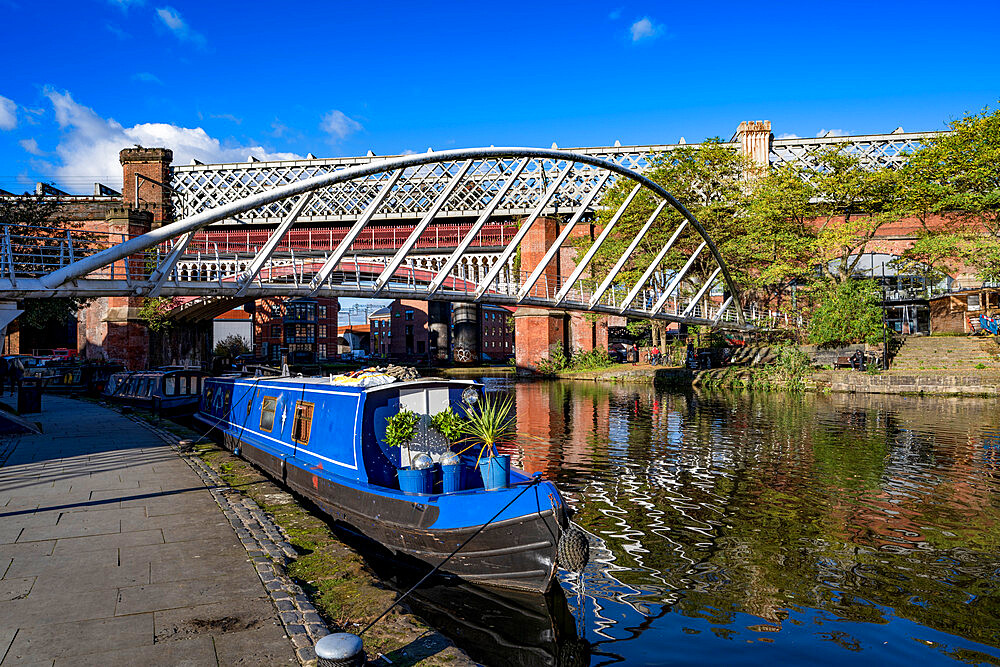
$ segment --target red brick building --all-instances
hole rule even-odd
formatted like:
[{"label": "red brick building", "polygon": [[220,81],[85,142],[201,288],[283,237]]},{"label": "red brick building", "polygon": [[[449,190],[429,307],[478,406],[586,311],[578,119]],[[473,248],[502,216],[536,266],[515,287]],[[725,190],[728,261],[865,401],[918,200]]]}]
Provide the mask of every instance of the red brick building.
[{"label": "red brick building", "polygon": [[480,356],[485,361],[505,361],[514,355],[514,332],[513,315],[516,308],[503,306],[485,304],[480,307]]},{"label": "red brick building", "polygon": [[275,362],[280,362],[284,353],[288,354],[289,363],[309,364],[337,358],[338,320],[339,304],[336,298],[295,298],[273,297],[257,301],[253,312],[254,340],[254,352],[256,356]]}]

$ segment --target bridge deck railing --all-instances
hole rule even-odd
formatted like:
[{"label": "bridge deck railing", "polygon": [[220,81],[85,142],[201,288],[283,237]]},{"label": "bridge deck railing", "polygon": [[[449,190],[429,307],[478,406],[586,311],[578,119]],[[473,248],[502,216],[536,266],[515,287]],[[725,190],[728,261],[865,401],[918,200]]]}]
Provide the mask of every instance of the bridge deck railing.
[{"label": "bridge deck railing", "polygon": [[[669,295],[658,310],[652,311],[663,294],[663,285],[654,285],[641,290],[630,303],[624,303],[630,287],[624,284],[613,284],[595,301],[594,297],[601,281],[588,277],[580,278],[567,289],[565,278],[543,273],[529,290],[522,290],[529,277],[529,272],[505,271],[477,298],[481,275],[460,264],[432,296],[441,300],[480,301],[510,305],[599,308],[604,313],[620,311],[625,315],[659,314],[720,323],[737,323],[736,310],[724,303],[722,297],[707,290],[697,302],[691,303],[694,285],[680,285],[680,293]],[[128,235],[62,227],[13,228],[3,225],[0,246],[0,277],[13,279],[37,277],[68,265],[75,261],[126,240]],[[257,248],[233,244],[222,247],[206,240],[186,252],[182,263],[196,267],[195,271],[182,271],[176,266],[167,277],[167,284],[175,286],[212,286],[219,296],[236,292],[238,278],[256,255]],[[256,277],[255,284],[262,289],[269,284],[277,288],[307,285],[327,255],[315,249],[311,254],[300,252],[296,258],[294,243],[290,256],[272,259]],[[350,256],[324,281],[324,286],[341,294],[369,295],[373,291],[376,277],[384,267],[384,258]],[[171,244],[163,244],[88,274],[87,278],[144,285],[150,273],[170,251]],[[416,298],[427,295],[434,271],[416,266],[411,262],[399,268],[383,289],[388,292],[406,291]],[[745,319],[753,324],[777,323],[775,313],[756,309],[751,305],[744,310]]]},{"label": "bridge deck railing", "polygon": [[[191,242],[190,249],[196,252],[217,251],[228,254],[259,250],[266,242],[271,233],[271,229],[230,229],[200,231]],[[349,232],[349,226],[299,229],[292,229],[283,238],[278,250],[289,251],[334,251]],[[399,248],[401,243],[406,240],[414,228],[414,224],[394,225],[369,225],[351,245],[349,253],[389,251]],[[456,224],[437,224],[429,227],[417,242],[415,249],[420,250],[435,250],[454,249],[472,227],[472,223]],[[504,247],[518,231],[517,223],[487,223],[480,231],[470,247]]]}]

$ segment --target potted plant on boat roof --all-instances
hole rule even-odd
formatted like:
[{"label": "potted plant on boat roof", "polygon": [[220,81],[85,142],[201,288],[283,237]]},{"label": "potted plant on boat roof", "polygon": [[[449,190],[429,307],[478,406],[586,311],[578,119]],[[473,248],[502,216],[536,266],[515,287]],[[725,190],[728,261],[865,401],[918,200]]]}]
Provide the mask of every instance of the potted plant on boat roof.
[{"label": "potted plant on boat roof", "polygon": [[[408,462],[412,461],[410,445],[415,436],[420,417],[413,411],[404,408],[386,419],[385,444],[391,448],[399,448],[406,447]],[[409,493],[430,493],[433,485],[433,471],[429,468],[416,469],[411,466],[401,466],[397,471],[401,491]]]},{"label": "potted plant on boat roof", "polygon": [[510,455],[500,455],[496,446],[513,442],[515,433],[515,419],[512,413],[513,399],[510,395],[503,397],[487,395],[466,409],[466,419],[460,424],[460,430],[465,436],[463,441],[472,443],[461,452],[479,446],[477,465],[483,478],[484,486],[487,490],[505,488],[509,485]]},{"label": "potted plant on boat roof", "polygon": [[464,420],[449,407],[431,416],[431,426],[448,441],[449,450],[442,455],[440,459],[442,474],[442,493],[450,493],[461,490],[461,463],[457,454],[450,450],[451,445],[459,441],[462,436],[462,424]]}]

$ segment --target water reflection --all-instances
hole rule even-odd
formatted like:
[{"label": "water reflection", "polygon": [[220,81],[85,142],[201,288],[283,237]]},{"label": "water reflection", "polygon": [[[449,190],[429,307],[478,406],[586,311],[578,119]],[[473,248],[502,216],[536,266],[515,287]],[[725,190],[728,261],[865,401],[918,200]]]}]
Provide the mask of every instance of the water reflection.
[{"label": "water reflection", "polygon": [[664,393],[645,387],[556,382],[512,384],[492,379],[487,388],[516,395],[518,431],[526,437],[514,456],[523,469],[556,479],[577,512],[575,520],[593,535],[595,556],[584,577],[584,610],[575,595],[582,585],[571,578],[564,581],[572,605],[585,612],[586,637],[592,644],[592,664],[730,664],[737,661],[841,662],[846,656],[866,662],[953,661],[1000,663],[1000,554],[1000,426],[997,400],[820,395]]}]

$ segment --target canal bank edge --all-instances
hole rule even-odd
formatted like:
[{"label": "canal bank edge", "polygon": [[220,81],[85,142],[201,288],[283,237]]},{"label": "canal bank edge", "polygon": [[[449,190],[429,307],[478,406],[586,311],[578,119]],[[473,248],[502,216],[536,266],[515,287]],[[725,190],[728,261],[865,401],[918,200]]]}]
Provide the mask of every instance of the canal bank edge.
[{"label": "canal bank edge", "polygon": [[[330,631],[356,632],[396,600],[397,593],[377,580],[359,555],[335,536],[326,522],[308,510],[293,496],[247,462],[210,441],[180,449],[176,444],[179,438],[199,439],[199,434],[177,424],[164,422],[155,427],[152,417],[144,415],[145,419],[135,418],[176,447],[180,456],[211,484],[223,484],[222,495],[233,506],[227,514],[238,534],[246,547],[248,538],[265,546],[267,564],[255,562],[267,589],[272,596],[302,664],[309,666],[317,664],[312,646],[322,634],[305,625],[300,633],[296,631],[308,618],[309,608],[325,617]],[[406,611],[405,604],[397,606],[365,635],[365,651],[373,665],[465,666],[477,664],[449,640]],[[276,543],[282,553],[266,549],[266,543],[272,540],[275,525],[287,539],[287,543]],[[291,588],[299,593],[280,600],[274,596],[278,588]],[[256,523],[261,528],[260,535],[253,534]]]},{"label": "canal bank edge", "polygon": [[715,369],[693,370],[677,367],[633,367],[625,365],[598,371],[561,372],[552,379],[603,382],[618,384],[628,383],[651,384],[657,388],[736,389],[776,391],[799,391],[918,395],[978,396],[1000,396],[1000,375],[988,373],[983,374],[926,372],[904,374],[889,372],[875,374],[849,370],[819,370],[797,378],[786,377],[767,366],[732,366]]}]

